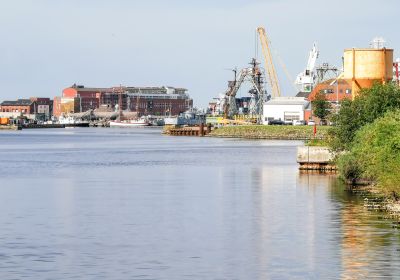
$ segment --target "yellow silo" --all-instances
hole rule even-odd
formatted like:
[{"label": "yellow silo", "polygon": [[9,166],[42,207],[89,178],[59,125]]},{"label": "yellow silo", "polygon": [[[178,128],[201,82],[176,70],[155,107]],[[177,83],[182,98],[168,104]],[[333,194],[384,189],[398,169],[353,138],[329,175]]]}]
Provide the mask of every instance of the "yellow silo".
[{"label": "yellow silo", "polygon": [[372,86],[374,82],[385,83],[393,79],[393,49],[375,49],[371,48],[359,49],[352,48],[354,49],[346,49],[344,52],[344,69],[343,78],[352,81],[352,96],[355,97],[361,88],[367,88]]}]

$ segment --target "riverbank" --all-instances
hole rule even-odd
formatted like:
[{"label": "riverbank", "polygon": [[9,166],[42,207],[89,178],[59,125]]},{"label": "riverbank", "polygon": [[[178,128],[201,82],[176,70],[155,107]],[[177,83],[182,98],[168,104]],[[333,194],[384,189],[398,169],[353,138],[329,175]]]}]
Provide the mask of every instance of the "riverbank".
[{"label": "riverbank", "polygon": [[211,137],[237,138],[256,139],[268,139],[291,140],[308,140],[317,139],[321,140],[326,139],[329,126],[317,126],[317,131],[314,137],[314,126],[285,126],[249,125],[247,126],[227,126],[216,129],[212,131],[209,135]]},{"label": "riverbank", "polygon": [[384,212],[388,214],[390,218],[400,220],[400,201],[396,200],[395,198],[383,195],[381,191],[373,184],[367,184],[363,182],[357,185],[352,184],[348,184],[348,190],[351,192],[360,196],[364,199],[364,207],[368,209],[368,210]]}]

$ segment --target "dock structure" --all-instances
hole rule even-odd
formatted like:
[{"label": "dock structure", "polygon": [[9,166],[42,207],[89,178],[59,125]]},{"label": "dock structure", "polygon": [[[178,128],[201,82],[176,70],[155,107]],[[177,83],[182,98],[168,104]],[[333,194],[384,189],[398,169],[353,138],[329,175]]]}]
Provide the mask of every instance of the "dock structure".
[{"label": "dock structure", "polygon": [[21,130],[22,128],[21,126],[17,125],[0,125],[0,130]]},{"label": "dock structure", "polygon": [[198,126],[177,127],[172,127],[166,128],[163,133],[169,135],[174,136],[199,136],[201,137],[207,135],[211,132],[211,126],[206,126],[202,124]]},{"label": "dock structure", "polygon": [[336,171],[337,167],[333,163],[334,156],[330,150],[326,147],[305,146],[303,147],[298,147],[297,152],[297,161],[300,165],[299,170],[308,170],[329,171]]}]

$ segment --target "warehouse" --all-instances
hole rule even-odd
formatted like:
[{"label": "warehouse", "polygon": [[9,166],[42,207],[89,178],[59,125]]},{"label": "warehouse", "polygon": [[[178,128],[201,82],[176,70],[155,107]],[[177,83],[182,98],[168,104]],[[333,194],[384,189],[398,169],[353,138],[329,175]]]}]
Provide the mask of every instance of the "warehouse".
[{"label": "warehouse", "polygon": [[267,124],[271,121],[278,120],[290,122],[294,120],[304,120],[304,113],[310,102],[305,99],[306,98],[300,97],[277,97],[268,101],[264,104],[263,111],[263,124]]}]

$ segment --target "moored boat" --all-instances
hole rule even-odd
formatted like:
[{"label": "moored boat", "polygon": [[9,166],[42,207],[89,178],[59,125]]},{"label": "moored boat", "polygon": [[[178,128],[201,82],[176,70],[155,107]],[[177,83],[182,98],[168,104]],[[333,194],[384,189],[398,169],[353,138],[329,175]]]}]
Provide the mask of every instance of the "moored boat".
[{"label": "moored boat", "polygon": [[139,119],[131,120],[125,120],[121,121],[117,120],[113,121],[110,121],[110,127],[138,127],[149,126],[150,124],[148,120],[143,118]]}]

